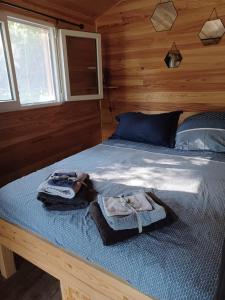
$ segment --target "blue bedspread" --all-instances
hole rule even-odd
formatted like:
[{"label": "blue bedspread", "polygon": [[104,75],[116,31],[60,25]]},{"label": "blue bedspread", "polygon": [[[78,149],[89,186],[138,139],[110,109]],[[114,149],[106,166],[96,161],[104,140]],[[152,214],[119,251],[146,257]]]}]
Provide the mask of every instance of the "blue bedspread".
[{"label": "blue bedspread", "polygon": [[[225,155],[209,153],[189,153],[122,141],[115,141],[111,140],[52,165],[13,182],[0,189],[0,218],[19,225],[28,230],[40,235],[59,247],[63,248],[117,275],[145,294],[163,300],[187,299],[194,300],[212,300],[215,293],[218,277],[218,271],[221,257],[223,241],[225,237]],[[113,196],[118,194],[142,189],[151,190],[174,210],[179,217],[179,221],[169,227],[147,234],[143,234],[122,243],[108,247],[103,246],[101,239],[95,226],[88,213],[88,209],[69,212],[49,212],[45,210],[40,202],[36,200],[36,190],[40,183],[55,169],[72,169],[89,173],[94,182],[96,190],[104,195]]]}]

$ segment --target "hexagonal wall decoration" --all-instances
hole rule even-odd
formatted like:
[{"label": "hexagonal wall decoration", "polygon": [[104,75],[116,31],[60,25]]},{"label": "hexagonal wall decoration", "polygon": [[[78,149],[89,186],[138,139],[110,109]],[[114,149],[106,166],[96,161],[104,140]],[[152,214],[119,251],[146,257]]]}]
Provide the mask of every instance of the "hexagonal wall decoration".
[{"label": "hexagonal wall decoration", "polygon": [[218,17],[216,10],[215,8],[213,11],[213,12],[210,17],[215,13],[216,18],[214,19],[210,19],[205,22],[199,34],[199,37],[202,42],[205,46],[218,44],[221,40],[224,35],[225,31],[225,28],[223,23],[221,19],[219,18]]},{"label": "hexagonal wall decoration", "polygon": [[180,65],[183,58],[181,53],[178,49],[175,42],[174,42],[170,50],[167,54],[164,60],[168,68],[178,68]]},{"label": "hexagonal wall decoration", "polygon": [[166,2],[161,2],[157,5],[153,14],[151,18],[151,21],[154,27],[157,32],[165,31],[169,31],[172,27],[178,15],[175,7],[173,1],[170,1],[170,0]]}]

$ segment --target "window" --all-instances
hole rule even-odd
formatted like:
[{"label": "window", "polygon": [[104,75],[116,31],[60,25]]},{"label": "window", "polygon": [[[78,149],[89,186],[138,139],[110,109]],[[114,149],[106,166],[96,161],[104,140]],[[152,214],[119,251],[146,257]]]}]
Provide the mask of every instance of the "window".
[{"label": "window", "polygon": [[13,55],[19,92],[20,102],[23,105],[45,103],[57,101],[57,83],[56,69],[53,57],[53,41],[54,33],[52,28],[47,27],[20,20],[9,18],[8,24]]},{"label": "window", "polygon": [[[96,40],[94,39],[83,38],[68,36],[66,38],[67,49],[67,53],[69,70],[69,76],[71,95],[77,96],[82,95],[89,95],[98,94],[98,80],[97,67],[96,44]],[[76,55],[73,54],[76,53]]]},{"label": "window", "polygon": [[17,15],[13,14],[7,14],[1,11],[0,14],[0,112],[23,109],[32,106],[54,105],[63,101],[72,100],[79,100],[103,99],[101,45],[101,38],[99,34],[94,33],[80,32],[69,30],[57,30],[52,24],[42,21],[37,21],[28,17],[24,19]]},{"label": "window", "polygon": [[101,38],[99,34],[73,31],[69,30],[60,30],[61,53],[62,57],[62,66],[64,78],[64,93],[67,100],[80,100],[103,99],[102,73],[101,46]]},{"label": "window", "polygon": [[7,63],[4,39],[3,27],[3,23],[0,23],[0,71],[1,69],[0,76],[0,101],[7,101],[12,100],[12,95],[11,91],[9,75],[9,71]]}]

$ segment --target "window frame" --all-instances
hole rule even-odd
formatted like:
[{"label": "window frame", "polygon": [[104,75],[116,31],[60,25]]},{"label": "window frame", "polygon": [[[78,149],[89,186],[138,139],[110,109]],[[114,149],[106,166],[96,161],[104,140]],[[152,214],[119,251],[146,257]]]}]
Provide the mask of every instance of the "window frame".
[{"label": "window frame", "polygon": [[[101,39],[101,35],[98,33],[93,33],[80,31],[61,29],[59,31],[60,54],[62,72],[63,86],[65,101],[71,101],[92,100],[96,100],[103,99],[103,83],[102,64],[102,60]],[[97,65],[98,87],[98,94],[88,95],[77,95],[75,96],[71,95],[70,84],[69,73],[68,60],[67,51],[66,36],[78,37],[85,38],[96,39],[96,47]]]},{"label": "window frame", "polygon": [[[13,111],[26,110],[44,107],[58,106],[68,101],[99,100],[103,98],[103,85],[102,62],[101,35],[97,33],[78,31],[73,30],[59,29],[56,27],[54,22],[42,20],[42,19],[26,16],[22,14],[18,14],[7,10],[0,11],[0,21],[2,25],[3,39],[3,44],[6,55],[6,59],[9,81],[13,100],[5,100],[0,101],[0,113]],[[28,23],[35,25],[39,27],[48,28],[51,32],[50,37],[51,59],[52,69],[56,99],[51,102],[21,104],[20,99],[18,86],[15,66],[14,62],[8,22],[10,19],[18,20],[19,22],[27,24]],[[70,95],[68,62],[66,44],[66,35],[88,38],[92,38],[96,40],[97,69],[98,83],[98,89],[99,93],[95,95],[84,95],[72,96]]]},{"label": "window frame", "polygon": [[9,30],[7,21],[7,17],[6,13],[0,12],[0,21],[2,28],[2,35],[3,45],[5,53],[6,62],[9,82],[11,94],[12,99],[6,100],[1,100],[0,105],[0,111],[4,111],[13,110],[19,109],[20,105],[19,100],[19,93],[17,83],[15,68],[14,63],[12,50],[10,41]]},{"label": "window frame", "polygon": [[[54,24],[52,23],[37,19],[5,11],[6,12],[0,12],[0,21],[3,25],[5,37],[6,39],[4,45],[7,54],[9,58],[8,63],[10,67],[10,72],[9,76],[12,83],[12,88],[14,95],[14,99],[11,101],[0,101],[0,113],[3,112],[13,111],[20,110],[32,109],[44,107],[62,105],[62,90],[60,76],[60,68],[58,51],[57,42],[58,44],[57,31]],[[54,87],[56,98],[56,100],[41,103],[37,103],[21,104],[20,99],[15,68],[11,43],[8,22],[11,20],[17,20],[21,23],[25,24],[29,24],[40,28],[44,28],[50,30],[50,39],[51,61],[53,77]]]}]

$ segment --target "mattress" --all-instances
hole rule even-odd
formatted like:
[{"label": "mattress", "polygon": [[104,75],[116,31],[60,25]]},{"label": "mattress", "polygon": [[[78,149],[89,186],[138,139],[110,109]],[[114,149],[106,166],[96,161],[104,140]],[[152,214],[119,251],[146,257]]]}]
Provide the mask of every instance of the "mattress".
[{"label": "mattress", "polygon": [[[225,183],[225,154],[193,152],[186,152],[117,140],[111,140],[63,160],[15,181],[0,189],[0,218],[41,236],[55,245],[87,260],[118,276],[143,293],[161,300],[189,299],[212,300],[215,293],[218,280],[218,273],[222,252],[222,247],[225,236],[225,203],[224,199]],[[88,209],[66,212],[51,212],[45,210],[40,202],[36,200],[38,186],[48,175],[57,169],[71,169],[83,171],[89,173],[95,187],[98,192],[108,196],[113,196],[123,193],[142,190],[152,191],[163,201],[172,208],[179,218],[177,222],[170,226],[147,234],[141,234],[131,239],[113,246],[104,247],[93,220],[89,216]]]}]

